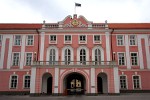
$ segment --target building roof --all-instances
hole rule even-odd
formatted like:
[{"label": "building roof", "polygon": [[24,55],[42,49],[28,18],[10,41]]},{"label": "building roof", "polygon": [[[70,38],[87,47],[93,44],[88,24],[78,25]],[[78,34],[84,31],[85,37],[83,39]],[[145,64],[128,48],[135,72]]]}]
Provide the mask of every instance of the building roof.
[{"label": "building roof", "polygon": [[21,24],[17,23],[19,24],[14,23],[16,24],[10,23],[12,24],[7,23],[9,24],[5,23],[4,24],[0,24],[0,29],[38,29],[42,27],[42,24],[38,23],[40,24],[31,24],[33,23],[29,24],[25,23],[19,23]]},{"label": "building roof", "polygon": [[150,29],[150,23],[108,23],[108,27],[111,29]]}]

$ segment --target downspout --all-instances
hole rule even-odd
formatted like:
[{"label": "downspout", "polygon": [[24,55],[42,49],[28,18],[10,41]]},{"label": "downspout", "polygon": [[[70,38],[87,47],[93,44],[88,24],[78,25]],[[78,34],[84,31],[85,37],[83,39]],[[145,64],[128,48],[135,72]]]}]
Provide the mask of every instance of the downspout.
[{"label": "downspout", "polygon": [[113,51],[112,42],[113,42],[112,39],[112,35],[114,31],[114,29],[112,29],[111,34],[111,39],[110,37],[111,41],[111,49],[112,61],[116,60],[115,59],[115,55]]},{"label": "downspout", "polygon": [[40,33],[37,28],[36,31],[38,34],[38,45],[37,50],[36,61],[39,61],[39,44],[40,36],[39,35]]}]

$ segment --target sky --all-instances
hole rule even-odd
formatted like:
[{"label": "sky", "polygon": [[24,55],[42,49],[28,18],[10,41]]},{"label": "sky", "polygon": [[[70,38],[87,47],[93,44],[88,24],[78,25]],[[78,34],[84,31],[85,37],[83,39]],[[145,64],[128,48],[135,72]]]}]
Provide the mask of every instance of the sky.
[{"label": "sky", "polygon": [[150,23],[150,0],[0,0],[0,23],[42,23],[44,19],[47,23],[57,23],[58,21],[62,21],[66,16],[75,14],[75,2],[81,4],[81,7],[76,7],[76,13],[78,16],[80,15],[84,16],[87,20],[97,23],[101,23],[105,22],[106,19],[108,23]]}]

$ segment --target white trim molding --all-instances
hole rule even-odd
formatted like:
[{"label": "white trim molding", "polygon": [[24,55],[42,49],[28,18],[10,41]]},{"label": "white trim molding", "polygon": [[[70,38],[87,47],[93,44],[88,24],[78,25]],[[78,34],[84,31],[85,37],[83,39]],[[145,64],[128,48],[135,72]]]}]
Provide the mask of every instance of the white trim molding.
[{"label": "white trim molding", "polygon": [[120,93],[119,88],[119,80],[118,67],[116,66],[113,68],[114,72],[114,85],[115,93]]},{"label": "white trim molding", "polygon": [[110,46],[111,48],[110,43],[110,33],[109,32],[105,32],[106,36],[106,53],[107,61],[110,61]]},{"label": "white trim molding", "polygon": [[32,67],[31,70],[31,78],[30,87],[33,87],[31,88],[30,89],[30,93],[36,93],[35,88],[36,83],[35,85],[36,81],[36,67]]},{"label": "white trim molding", "polygon": [[125,35],[125,46],[126,58],[128,58],[126,62],[127,65],[127,69],[131,69],[131,65],[130,62],[131,64],[129,57],[130,59],[129,46],[129,40],[128,35]]},{"label": "white trim molding", "polygon": [[26,36],[24,35],[23,34],[22,39],[21,52],[20,65],[20,69],[23,69],[24,63],[24,55],[25,49],[25,45],[26,41],[25,43],[26,39]]},{"label": "white trim molding", "polygon": [[40,61],[43,61],[44,59],[43,60],[44,56],[44,50],[45,38],[45,32],[41,32],[40,36],[41,36],[40,51]]}]

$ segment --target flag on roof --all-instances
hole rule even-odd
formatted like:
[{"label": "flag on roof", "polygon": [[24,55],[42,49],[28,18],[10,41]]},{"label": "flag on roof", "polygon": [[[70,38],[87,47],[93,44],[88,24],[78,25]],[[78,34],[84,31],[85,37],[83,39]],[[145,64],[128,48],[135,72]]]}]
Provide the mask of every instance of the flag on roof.
[{"label": "flag on roof", "polygon": [[81,7],[81,4],[79,3],[75,3],[76,8],[77,7]]}]

